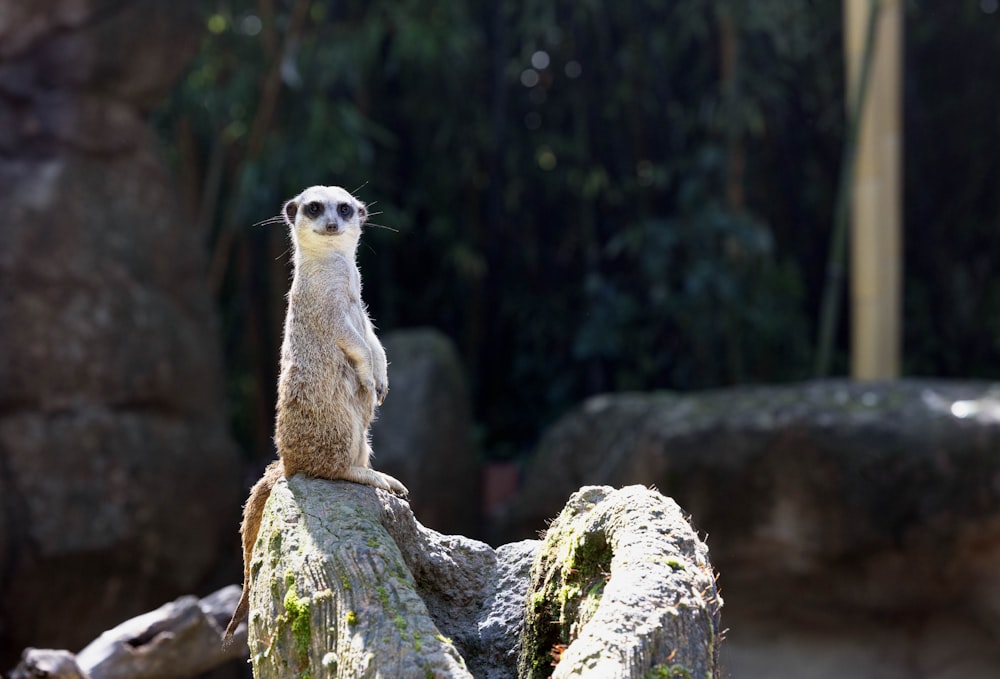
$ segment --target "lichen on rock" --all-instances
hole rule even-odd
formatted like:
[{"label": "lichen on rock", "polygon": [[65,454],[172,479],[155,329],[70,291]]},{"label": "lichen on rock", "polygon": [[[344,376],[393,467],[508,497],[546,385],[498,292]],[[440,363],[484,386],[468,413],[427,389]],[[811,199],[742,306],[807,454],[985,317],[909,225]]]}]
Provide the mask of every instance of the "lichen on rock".
[{"label": "lichen on rock", "polygon": [[260,531],[271,549],[252,578],[249,644],[256,679],[317,679],[331,677],[388,676],[421,679],[426,676],[469,677],[462,658],[450,641],[444,641],[416,590],[416,584],[393,539],[379,522],[381,510],[376,501],[365,512],[357,512],[358,502],[343,502],[344,497],[360,494],[370,500],[378,497],[373,489],[346,483],[296,477],[277,483],[268,501]]},{"label": "lichen on rock", "polygon": [[707,549],[673,501],[643,487],[633,486],[618,490],[607,487],[585,487],[573,495],[558,518],[551,525],[534,563],[519,675],[534,679],[547,676],[636,677],[656,676],[667,667],[684,668],[693,676],[713,678],[717,673],[721,597],[717,591]]}]

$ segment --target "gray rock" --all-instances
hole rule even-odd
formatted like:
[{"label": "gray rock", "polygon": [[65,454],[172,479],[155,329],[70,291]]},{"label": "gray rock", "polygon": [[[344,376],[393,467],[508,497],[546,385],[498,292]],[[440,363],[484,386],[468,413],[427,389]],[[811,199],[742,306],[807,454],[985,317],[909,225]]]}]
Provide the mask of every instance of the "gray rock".
[{"label": "gray rock", "polygon": [[167,91],[198,45],[192,3],[78,1],[28,3],[0,0],[0,225],[0,549],[0,666],[10,666],[23,646],[40,645],[75,648],[118,621],[198,586],[235,542],[240,475],[236,451],[227,433],[216,322],[206,283],[202,234],[190,231],[142,113]]},{"label": "gray rock", "polygon": [[[295,476],[277,483],[268,499],[251,568],[252,580],[249,628],[249,645],[255,676],[262,679],[302,675],[335,677],[388,676],[404,679],[430,676],[471,677],[458,648],[472,633],[495,567],[495,556],[487,545],[460,537],[440,536],[416,523],[406,503],[367,486]],[[460,633],[464,639],[448,638],[446,630]]]},{"label": "gray rock", "polygon": [[86,675],[79,666],[73,654],[65,650],[41,649],[27,648],[24,652],[21,663],[10,673],[11,679],[87,679]]},{"label": "gray rock", "polygon": [[241,597],[241,587],[232,584],[200,600],[192,596],[184,596],[105,631],[75,656],[64,650],[28,648],[23,652],[21,662],[9,675],[14,679],[172,679],[204,675],[223,663],[246,657],[246,626],[242,625],[230,644],[223,643],[224,626]]},{"label": "gray rock", "polygon": [[557,423],[543,439],[523,490],[496,523],[498,540],[532,534],[580,484],[654,484],[689,511],[696,526],[709,535],[713,558],[726,599],[726,625],[730,630],[722,650],[732,677],[889,677],[999,676],[1000,664],[995,637],[988,631],[1000,622],[1000,385],[912,379],[889,383],[857,383],[837,380],[782,386],[729,389],[692,394],[626,394],[595,397]]},{"label": "gray rock", "polygon": [[531,585],[530,574],[533,563],[541,544],[540,540],[524,540],[499,546],[496,551],[496,563],[495,587],[477,620],[477,628],[481,640],[479,657],[470,656],[469,665],[475,676],[484,679],[503,679],[516,677],[517,661],[521,651],[520,639],[524,623],[525,609],[525,595]]},{"label": "gray rock", "polygon": [[407,486],[414,511],[426,525],[442,532],[476,536],[482,532],[482,463],[474,445],[469,395],[459,357],[452,343],[440,332],[430,329],[416,329],[389,333],[383,339],[389,362],[389,394],[380,409],[372,431],[374,456],[373,466],[399,479]]},{"label": "gray rock", "polygon": [[[279,481],[268,499],[251,566],[249,647],[257,679],[299,676],[477,677],[487,679],[510,679],[527,674],[517,672],[519,656],[541,653],[547,667],[554,619],[542,615],[586,592],[594,608],[587,617],[581,607],[564,615],[570,642],[556,676],[646,676],[646,672],[690,672],[692,676],[714,676],[719,635],[719,600],[705,545],[698,539],[675,503],[646,488],[588,488],[578,492],[552,526],[544,544],[531,540],[506,545],[494,551],[486,544],[460,536],[442,535],[417,523],[406,501],[368,486],[296,476]],[[605,591],[567,589],[579,576],[607,580]],[[531,601],[533,612],[526,638],[531,649],[519,648]],[[597,558],[585,561],[580,554],[596,555],[591,543],[604,545]],[[541,548],[546,558],[535,560]]]},{"label": "gray rock", "polygon": [[722,605],[705,543],[700,540],[674,501],[639,485],[616,490],[609,487],[586,487],[573,494],[563,510],[550,526],[531,575],[531,611],[525,623],[524,646],[519,663],[519,676],[534,679],[545,677],[614,677],[637,679],[652,677],[719,677],[720,613]]}]

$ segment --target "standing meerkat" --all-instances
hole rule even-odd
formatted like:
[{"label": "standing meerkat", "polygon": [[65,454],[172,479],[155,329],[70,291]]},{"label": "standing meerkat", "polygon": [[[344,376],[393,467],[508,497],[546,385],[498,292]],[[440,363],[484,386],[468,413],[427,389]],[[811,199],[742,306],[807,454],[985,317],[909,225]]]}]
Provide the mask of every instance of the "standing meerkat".
[{"label": "standing meerkat", "polygon": [[368,432],[377,406],[388,392],[386,352],[377,337],[361,296],[361,279],[355,258],[363,225],[368,215],[366,206],[340,187],[312,186],[284,204],[283,217],[289,228],[294,248],[294,274],[289,293],[281,356],[276,413],[275,444],[280,459],[271,463],[249,493],[240,530],[244,556],[244,581],[241,599],[225,633],[228,639],[248,613],[252,549],[258,535],[263,508],[277,480],[299,473],[326,479],[343,479],[406,495],[408,490],[395,478],[370,468],[371,449]]}]

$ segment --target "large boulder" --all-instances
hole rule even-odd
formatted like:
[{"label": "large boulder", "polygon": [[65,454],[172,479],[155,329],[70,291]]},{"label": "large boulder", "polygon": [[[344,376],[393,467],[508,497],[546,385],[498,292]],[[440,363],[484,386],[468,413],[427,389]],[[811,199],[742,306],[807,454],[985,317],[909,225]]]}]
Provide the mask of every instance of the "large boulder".
[{"label": "large boulder", "polygon": [[194,53],[199,35],[192,2],[77,0],[70,2],[0,0],[0,337],[0,666],[10,666],[23,645],[76,648],[117,621],[200,586],[223,552],[232,550],[240,496],[238,458],[227,432],[216,321],[205,280],[206,259],[200,233],[192,232],[142,116],[169,88]]},{"label": "large boulder", "polygon": [[[264,679],[306,675],[337,677],[380,676],[404,678],[430,676],[503,678],[515,676],[516,645],[526,606],[527,572],[538,543],[530,540],[500,554],[485,544],[460,536],[446,536],[419,525],[406,502],[369,486],[296,476],[278,481],[267,502],[251,567],[251,605],[248,623],[250,654],[256,678]],[[510,589],[503,594],[496,590],[500,580]],[[487,648],[490,643],[501,644],[499,649]]]},{"label": "large boulder", "polygon": [[525,625],[518,676],[532,679],[576,677],[644,679],[648,677],[719,677],[720,615],[722,606],[706,544],[698,537],[677,503],[641,485],[617,489],[592,486],[577,491],[550,525],[532,569],[531,602]]},{"label": "large boulder", "polygon": [[222,673],[208,674],[214,669],[230,661],[245,659],[247,651],[245,625],[229,640],[224,639],[225,625],[241,597],[241,588],[237,585],[231,585],[201,599],[189,595],[183,596],[156,609],[126,621],[100,635],[77,654],[61,649],[25,649],[20,664],[9,673],[10,679],[175,679],[199,676],[203,679],[221,679]]},{"label": "large boulder", "polygon": [[414,511],[427,526],[443,532],[478,536],[482,531],[482,464],[474,443],[470,398],[461,362],[455,347],[445,335],[433,329],[412,329],[388,333],[383,339],[389,363],[389,393],[372,428],[373,466],[399,479],[407,486]]},{"label": "large boulder", "polygon": [[492,679],[551,675],[589,677],[716,676],[720,605],[707,551],[674,502],[642,487],[581,489],[553,523],[544,545],[533,539],[497,548],[460,536],[443,535],[419,524],[405,501],[368,486],[297,476],[277,482],[266,505],[252,563],[248,639],[255,676],[259,679],[311,676],[340,677],[473,677]]},{"label": "large boulder", "polygon": [[708,536],[726,602],[728,635],[722,651],[731,675],[747,679],[797,677],[991,677],[1000,676],[1000,651],[995,634],[1000,614],[1000,384],[924,380],[864,384],[835,380],[782,386],[741,388],[690,394],[626,394],[595,397],[564,417],[544,437],[523,489],[495,524],[497,540],[529,535],[581,484],[653,484],[690,511],[695,525]]}]

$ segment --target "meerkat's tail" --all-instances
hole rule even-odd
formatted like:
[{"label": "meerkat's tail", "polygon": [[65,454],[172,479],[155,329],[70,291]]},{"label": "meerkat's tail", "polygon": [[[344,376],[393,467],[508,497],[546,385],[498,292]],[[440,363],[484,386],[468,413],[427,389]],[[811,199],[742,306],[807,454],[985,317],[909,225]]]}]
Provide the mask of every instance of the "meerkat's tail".
[{"label": "meerkat's tail", "polygon": [[250,566],[252,558],[252,551],[258,535],[264,506],[275,484],[284,474],[283,466],[280,460],[275,460],[266,468],[262,477],[252,488],[244,508],[242,523],[240,529],[242,540],[244,563],[244,578],[241,598],[224,635],[225,642],[229,641],[241,622],[247,617],[249,609],[250,579]]}]

